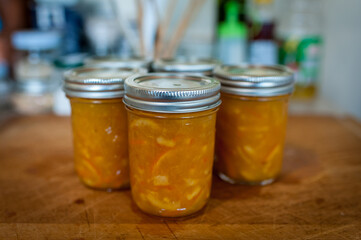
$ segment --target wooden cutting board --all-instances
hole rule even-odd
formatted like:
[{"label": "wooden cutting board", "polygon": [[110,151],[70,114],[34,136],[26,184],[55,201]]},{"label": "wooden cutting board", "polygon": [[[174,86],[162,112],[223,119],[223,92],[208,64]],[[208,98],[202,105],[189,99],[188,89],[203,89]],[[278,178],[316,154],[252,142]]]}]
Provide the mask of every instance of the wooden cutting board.
[{"label": "wooden cutting board", "polygon": [[300,116],[290,117],[288,128],[284,170],[279,180],[271,185],[263,187],[238,186],[227,184],[214,177],[211,199],[205,209],[195,216],[179,219],[152,217],[141,212],[132,201],[129,190],[113,192],[104,192],[88,189],[79,182],[73,169],[70,119],[51,116],[36,116],[34,117],[17,117],[0,125],[0,239],[78,239],[257,239],[361,239],[361,125],[352,119],[320,116]]}]

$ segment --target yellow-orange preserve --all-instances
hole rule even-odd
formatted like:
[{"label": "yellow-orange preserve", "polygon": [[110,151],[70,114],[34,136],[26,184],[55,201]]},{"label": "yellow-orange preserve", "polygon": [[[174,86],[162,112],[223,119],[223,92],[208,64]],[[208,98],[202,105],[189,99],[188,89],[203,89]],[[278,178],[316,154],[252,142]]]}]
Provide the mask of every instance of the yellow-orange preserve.
[{"label": "yellow-orange preserve", "polygon": [[[127,90],[126,101],[128,113],[129,148],[130,170],[130,180],[133,199],[138,207],[145,212],[154,215],[170,217],[177,217],[191,214],[203,208],[207,202],[210,195],[214,154],[216,114],[219,104],[219,83],[213,79],[200,77],[189,77],[163,74],[144,75],[144,78],[150,78],[149,82],[146,89],[155,92],[151,95],[143,94],[143,100],[151,102],[146,111],[141,109],[147,106],[138,103],[136,99],[138,91]],[[211,85],[214,99],[205,103],[203,107],[196,107],[180,111],[176,109],[178,104],[184,104],[182,96],[194,95],[193,99],[205,97],[201,94],[202,84]],[[166,109],[157,106],[159,100],[152,97],[160,95],[163,103],[169,104]],[[134,86],[130,86],[136,89],[141,81],[137,82],[140,77],[133,80]],[[200,86],[192,91],[193,84]],[[174,100],[167,98],[170,96],[177,96]],[[128,85],[129,77],[126,81],[126,90]],[[178,94],[183,91],[190,94]],[[188,104],[193,104],[191,99]],[[141,83],[139,87],[145,87]],[[155,88],[148,86],[158,86]]]},{"label": "yellow-orange preserve", "polygon": [[[293,84],[293,77],[292,73],[281,67],[277,66],[273,68],[269,67],[237,67],[223,66],[223,69],[218,69],[218,72],[222,71],[231,71],[229,79],[221,79],[222,88],[221,93],[222,104],[217,117],[216,152],[216,156],[215,167],[218,174],[223,180],[232,183],[239,183],[263,185],[270,183],[279,175],[282,165],[287,118],[288,101]],[[260,86],[261,82],[266,82],[265,87]],[[269,87],[274,79],[275,84]],[[250,89],[250,85],[255,84]],[[277,78],[280,74],[281,78]]]},{"label": "yellow-orange preserve", "polygon": [[71,116],[72,122],[74,150],[75,169],[80,179],[86,186],[97,189],[110,190],[124,188],[129,186],[129,172],[128,149],[127,126],[127,114],[123,103],[124,89],[124,78],[132,74],[137,70],[132,71],[128,68],[95,68],[83,67],[71,70],[66,73],[65,78],[64,90],[70,100],[72,112]]},{"label": "yellow-orange preserve", "polygon": [[74,152],[75,168],[81,181],[86,185],[93,188],[102,189],[117,189],[129,186],[127,127],[126,111],[121,98],[117,99],[92,99],[70,98],[72,110],[72,124],[73,132]]}]

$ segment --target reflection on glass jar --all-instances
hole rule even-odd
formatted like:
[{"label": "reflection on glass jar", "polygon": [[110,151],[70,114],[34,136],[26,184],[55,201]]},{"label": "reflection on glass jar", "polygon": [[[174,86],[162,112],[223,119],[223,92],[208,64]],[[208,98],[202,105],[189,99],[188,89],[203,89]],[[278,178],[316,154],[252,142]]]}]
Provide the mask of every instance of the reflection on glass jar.
[{"label": "reflection on glass jar", "polygon": [[65,84],[64,89],[71,103],[74,150],[75,168],[81,181],[86,185],[92,188],[109,190],[123,188],[129,186],[127,131],[127,125],[126,112],[122,100],[124,93],[124,79],[138,71],[134,70],[114,68],[115,69],[99,68],[79,68],[65,72]]},{"label": "reflection on glass jar", "polygon": [[288,100],[293,88],[293,75],[291,71],[286,68],[279,66],[270,67],[238,66],[223,66],[215,70],[215,75],[221,80],[222,88],[222,105],[218,114],[217,121],[216,154],[216,159],[215,164],[216,170],[221,179],[231,183],[241,183],[263,185],[271,183],[280,173],[282,166],[283,153],[286,129]]},{"label": "reflection on glass jar", "polygon": [[139,208],[147,213],[160,216],[175,217],[189,215],[198,211],[204,207],[210,195],[214,152],[215,130],[216,113],[220,104],[219,95],[219,82],[211,78],[190,76],[182,76],[171,74],[151,74],[135,77],[131,77],[126,80],[126,89],[127,93],[124,99],[128,112],[130,175],[131,186],[133,199]]}]

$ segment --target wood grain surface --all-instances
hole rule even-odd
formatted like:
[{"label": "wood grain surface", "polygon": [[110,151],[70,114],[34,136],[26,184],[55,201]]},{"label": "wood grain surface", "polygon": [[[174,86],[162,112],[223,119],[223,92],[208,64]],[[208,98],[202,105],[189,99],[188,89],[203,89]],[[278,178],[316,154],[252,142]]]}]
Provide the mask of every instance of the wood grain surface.
[{"label": "wood grain surface", "polygon": [[230,185],[214,177],[211,198],[207,206],[199,213],[190,217],[179,219],[152,217],[141,212],[132,201],[129,190],[113,192],[104,192],[88,189],[79,182],[73,168],[70,119],[51,116],[35,116],[33,117],[17,117],[0,125],[0,239],[70,239],[74,240],[89,239],[267,239],[361,239],[361,125],[352,119],[321,116],[300,116],[290,117],[288,128],[283,172],[278,181],[271,185],[263,187]]}]

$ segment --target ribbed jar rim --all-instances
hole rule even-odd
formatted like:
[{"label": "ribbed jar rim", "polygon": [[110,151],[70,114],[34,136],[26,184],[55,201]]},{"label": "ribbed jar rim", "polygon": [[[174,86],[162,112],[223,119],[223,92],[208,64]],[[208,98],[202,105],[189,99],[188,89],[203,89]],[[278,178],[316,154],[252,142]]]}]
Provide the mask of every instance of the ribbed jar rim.
[{"label": "ribbed jar rim", "polygon": [[97,99],[101,99],[120,98],[124,96],[124,82],[126,78],[134,74],[139,73],[144,73],[147,71],[143,69],[123,68],[114,68],[92,67],[80,67],[68,71],[64,73],[64,90],[67,96],[72,97],[84,98]]},{"label": "ribbed jar rim", "polygon": [[167,73],[151,73],[153,74],[134,75],[127,78],[125,82],[125,88],[126,94],[124,97],[124,103],[129,107],[144,111],[170,113],[178,113],[197,112],[212,109],[220,105],[220,85],[219,81],[213,78],[203,76]]},{"label": "ribbed jar rim", "polygon": [[292,70],[285,66],[281,65],[274,65],[270,66],[262,65],[252,65],[244,64],[242,65],[226,65],[218,66],[214,71],[214,77],[218,79],[221,83],[221,92],[244,96],[254,96],[258,97],[265,96],[278,96],[292,93],[294,86],[294,74]]}]

